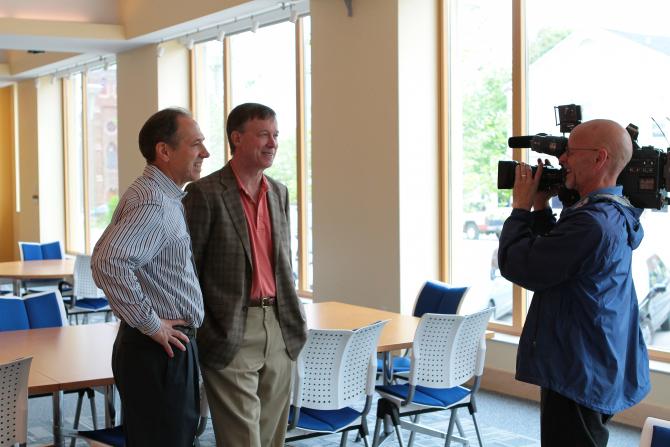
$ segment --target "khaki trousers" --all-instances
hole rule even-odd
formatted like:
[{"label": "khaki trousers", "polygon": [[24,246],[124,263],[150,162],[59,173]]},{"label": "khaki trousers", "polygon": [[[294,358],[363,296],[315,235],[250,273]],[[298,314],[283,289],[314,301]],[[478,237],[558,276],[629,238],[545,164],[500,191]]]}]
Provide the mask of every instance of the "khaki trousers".
[{"label": "khaki trousers", "polygon": [[289,409],[292,362],[287,353],[276,314],[276,307],[249,307],[242,346],[229,365],[222,369],[212,369],[205,366],[201,367],[213,425],[217,447],[280,447],[284,445]]}]

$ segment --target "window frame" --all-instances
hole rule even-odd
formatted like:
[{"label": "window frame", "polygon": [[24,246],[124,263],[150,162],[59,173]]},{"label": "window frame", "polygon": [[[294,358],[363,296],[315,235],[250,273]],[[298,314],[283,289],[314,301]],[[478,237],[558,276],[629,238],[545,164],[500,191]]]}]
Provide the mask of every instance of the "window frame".
[{"label": "window frame", "polygon": [[[451,238],[458,234],[457,228],[451,228],[449,219],[450,205],[449,174],[452,167],[450,163],[449,126],[450,73],[449,44],[449,22],[450,10],[456,2],[451,0],[440,0],[437,11],[438,31],[438,102],[439,121],[438,125],[440,188],[439,214],[440,218],[440,280],[449,282],[451,275],[450,264],[453,255],[451,251]],[[527,77],[526,18],[526,0],[512,0],[512,127],[514,135],[526,135],[528,123],[527,106]],[[493,331],[517,336],[521,334],[527,311],[527,291],[520,286],[513,284],[513,300],[512,325],[494,322],[490,322],[488,326]],[[663,350],[653,346],[648,348],[650,360],[670,362],[670,350]],[[528,149],[513,149],[513,157],[514,161],[528,161]]]},{"label": "window frame", "polygon": [[[298,229],[298,251],[297,256],[298,264],[297,269],[298,273],[297,292],[300,297],[313,298],[313,291],[309,289],[308,278],[308,266],[309,258],[307,237],[308,233],[307,187],[306,142],[307,127],[305,105],[305,80],[304,29],[303,20],[309,15],[303,15],[298,17],[294,25],[296,99],[296,166]],[[223,96],[224,108],[223,112],[224,120],[222,124],[224,131],[224,164],[231,160],[230,146],[225,134],[225,120],[232,109],[231,42],[229,34],[223,38],[222,56],[223,60]],[[192,109],[195,119],[198,120],[196,103],[195,102],[197,88],[196,84],[198,64],[195,58],[196,47],[191,50],[192,65],[191,86]]]}]

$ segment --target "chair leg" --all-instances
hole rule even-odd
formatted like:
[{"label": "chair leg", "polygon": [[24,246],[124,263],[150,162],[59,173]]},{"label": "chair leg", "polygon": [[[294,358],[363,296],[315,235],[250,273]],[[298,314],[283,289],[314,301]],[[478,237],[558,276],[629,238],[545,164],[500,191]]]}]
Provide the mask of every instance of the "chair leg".
[{"label": "chair leg", "polygon": [[456,409],[453,410],[455,417],[455,423],[458,430],[460,436],[465,438],[465,434],[464,430],[457,413],[456,414]]},{"label": "chair leg", "polygon": [[480,447],[483,447],[483,445],[480,433],[477,422],[475,417],[475,413],[473,412],[471,415],[473,419],[475,429],[478,441]]},{"label": "chair leg", "polygon": [[97,414],[95,402],[95,391],[91,388],[90,388],[86,390],[89,400],[91,409],[91,413],[94,431],[98,429],[97,418]]},{"label": "chair leg", "polygon": [[400,419],[398,407],[391,401],[385,398],[378,399],[377,408],[377,419],[375,427],[375,433],[373,441],[373,447],[375,447],[381,443],[379,436],[380,421],[384,421],[388,417],[394,426],[395,433],[400,447],[404,447],[404,446],[400,430]]},{"label": "chair leg", "polygon": [[[78,429],[81,413],[83,401],[83,397],[85,392],[84,390],[79,390],[78,395],[74,421],[73,428],[75,431]],[[75,447],[76,443],[76,439],[74,436],[71,440],[70,447]]]},{"label": "chair leg", "polygon": [[455,420],[456,414],[454,410],[452,408],[451,413],[448,429],[446,436],[445,443],[445,447],[449,447],[451,444],[451,439],[453,431]]},{"label": "chair leg", "polygon": [[369,433],[367,433],[367,431],[363,433],[360,431],[359,431],[356,438],[356,442],[358,442],[358,440],[362,439],[365,446],[365,447],[369,447],[369,441],[368,439]]},{"label": "chair leg", "polygon": [[343,431],[341,437],[340,443],[340,447],[346,447],[347,443],[347,436],[348,432],[347,431]]},{"label": "chair leg", "polygon": [[[410,431],[410,434],[408,442],[408,447],[412,447],[416,433],[415,431]],[[416,414],[412,419],[412,422],[417,423],[419,423],[420,418],[420,414]]]},{"label": "chair leg", "polygon": [[373,435],[372,447],[377,447],[379,443],[379,433],[381,425],[381,419],[377,416],[374,430]]}]

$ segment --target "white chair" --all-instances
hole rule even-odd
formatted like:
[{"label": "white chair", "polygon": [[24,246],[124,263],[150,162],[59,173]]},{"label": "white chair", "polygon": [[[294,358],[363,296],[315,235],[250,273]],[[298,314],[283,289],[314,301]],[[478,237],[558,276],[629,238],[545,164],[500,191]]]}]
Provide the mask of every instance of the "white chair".
[{"label": "white chair", "polygon": [[371,407],[376,373],[376,350],[380,332],[387,321],[382,321],[354,330],[323,330],[309,329],[307,341],[297,360],[294,370],[292,403],[286,442],[337,433],[342,433],[341,445],[345,445],[348,432],[356,429],[368,447],[368,431],[366,417]]},{"label": "white chair", "polygon": [[[382,397],[378,402],[376,423],[373,441],[373,446],[377,446],[384,440],[380,434],[381,421],[390,419],[393,424],[399,444],[403,446],[400,427],[410,430],[409,446],[413,443],[415,432],[446,439],[445,445],[449,446],[452,440],[467,444],[462,428],[457,419],[456,409],[466,406],[472,416],[480,447],[482,443],[475,416],[476,409],[475,398],[483,371],[486,346],[485,339],[486,326],[493,312],[493,307],[467,316],[427,313],[422,316],[414,338],[410,359],[410,370],[407,376],[407,383],[377,386],[377,390]],[[425,413],[447,410],[451,412],[448,428],[446,432],[419,424],[420,416]],[[461,386],[474,376],[475,380],[472,389]],[[457,427],[461,437],[453,435],[454,423]],[[410,416],[412,420],[406,420],[405,416]]]},{"label": "white chair", "polygon": [[639,447],[665,447],[670,446],[670,421],[660,419],[652,417],[647,417],[642,430]]},{"label": "white chair", "polygon": [[111,309],[103,291],[97,287],[92,276],[91,263],[91,257],[88,255],[82,255],[78,254],[75,259],[73,275],[73,282],[69,305],[67,308],[68,315],[76,317],[74,321],[78,323],[78,316],[83,315],[83,322],[87,323],[89,314],[101,312],[105,313],[105,320],[109,321],[111,314]]},{"label": "white chair", "polygon": [[9,447],[18,443],[24,447],[27,443],[28,395],[28,378],[32,357],[19,359],[0,365],[0,447]]}]

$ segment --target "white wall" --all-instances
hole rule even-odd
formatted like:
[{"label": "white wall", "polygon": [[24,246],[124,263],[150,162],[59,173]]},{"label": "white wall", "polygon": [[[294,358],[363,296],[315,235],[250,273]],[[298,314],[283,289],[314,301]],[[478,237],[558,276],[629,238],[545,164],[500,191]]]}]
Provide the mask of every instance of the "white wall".
[{"label": "white wall", "polygon": [[399,170],[397,7],[396,1],[370,0],[355,2],[354,17],[347,17],[343,3],[330,0],[312,0],[311,5],[312,31],[312,128],[314,291],[315,301],[336,300],[395,310],[400,309],[399,222]]}]

